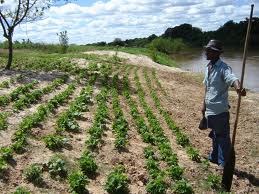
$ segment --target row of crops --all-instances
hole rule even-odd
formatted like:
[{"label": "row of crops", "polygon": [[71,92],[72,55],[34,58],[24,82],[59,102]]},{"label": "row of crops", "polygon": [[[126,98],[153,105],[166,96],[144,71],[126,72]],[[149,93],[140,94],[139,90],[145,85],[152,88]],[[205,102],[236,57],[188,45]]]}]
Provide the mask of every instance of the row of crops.
[{"label": "row of crops", "polygon": [[[7,176],[9,170],[13,170],[11,161],[18,160],[18,155],[22,155],[34,148],[30,144],[31,138],[44,143],[45,147],[52,153],[49,159],[40,163],[34,163],[28,162],[22,171],[22,178],[19,182],[33,183],[33,187],[26,188],[20,186],[14,191],[9,191],[16,193],[30,193],[30,188],[41,188],[47,176],[56,181],[60,181],[60,185],[65,185],[66,192],[77,193],[87,193],[88,184],[95,181],[102,169],[102,161],[98,157],[107,138],[106,131],[111,130],[114,140],[110,146],[119,154],[132,150],[127,150],[130,141],[128,133],[132,129],[129,124],[129,119],[125,115],[125,110],[122,105],[124,101],[129,109],[129,114],[134,122],[138,133],[147,146],[142,150],[145,162],[145,169],[148,175],[145,189],[147,193],[156,194],[162,194],[169,192],[190,194],[194,192],[195,188],[185,175],[186,169],[179,164],[180,159],[176,152],[176,148],[172,147],[170,138],[166,135],[159,119],[156,114],[152,105],[147,102],[147,98],[152,99],[156,108],[166,122],[168,127],[176,138],[176,143],[185,150],[191,161],[200,163],[201,159],[198,150],[194,148],[188,136],[176,124],[166,110],[159,97],[158,91],[154,89],[154,83],[163,88],[154,70],[150,76],[147,69],[143,69],[142,73],[149,91],[145,91],[138,75],[139,67],[125,65],[117,59],[98,59],[94,56],[83,55],[84,59],[97,60],[84,67],[73,65],[71,58],[60,59],[55,58],[39,60],[35,58],[36,63],[29,59],[20,62],[19,68],[48,71],[55,70],[66,72],[66,76],[60,77],[39,88],[40,83],[36,80],[24,85],[20,85],[6,93],[0,96],[0,106],[1,110],[0,117],[0,132],[11,130],[7,119],[10,115],[14,116],[20,112],[26,111],[29,107],[38,106],[35,110],[26,114],[11,133],[12,144],[0,148],[0,179]],[[115,194],[129,193],[131,181],[127,166],[122,161],[118,166],[109,164],[108,172],[105,173],[105,180],[101,183],[102,191]],[[69,147],[73,147],[71,137],[77,134],[85,135],[85,141],[77,158],[72,158],[73,166],[67,161],[64,150],[69,151]],[[40,125],[44,125],[51,117],[54,122],[54,129],[49,129],[50,133],[33,137],[33,131]],[[92,118],[90,127],[83,129],[79,124],[85,121],[85,114],[91,109]],[[16,82],[10,80],[0,82],[1,90],[7,89],[11,86],[15,86]],[[42,102],[42,98],[58,90],[61,85],[64,89],[45,102]],[[215,186],[218,182],[217,177],[211,177],[211,183]],[[161,90],[163,94],[167,95],[165,90]],[[133,73],[133,79],[129,78]]]}]

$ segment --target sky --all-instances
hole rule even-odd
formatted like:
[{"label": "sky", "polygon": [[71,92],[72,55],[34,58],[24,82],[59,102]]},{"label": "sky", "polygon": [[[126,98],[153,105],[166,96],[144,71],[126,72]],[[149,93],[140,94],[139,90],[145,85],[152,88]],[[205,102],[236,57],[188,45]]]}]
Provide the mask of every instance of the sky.
[{"label": "sky", "polygon": [[[259,17],[259,0],[101,0],[97,1],[91,0],[76,0],[69,3],[52,7],[46,11],[43,19],[36,22],[23,24],[19,25],[15,30],[14,35],[14,40],[29,39],[34,42],[58,43],[58,38],[57,33],[66,30],[68,33],[69,43],[84,44],[103,41],[110,42],[117,38],[126,39],[146,37],[152,34],[161,35],[167,28],[176,26],[184,23],[188,23],[205,31],[216,30],[226,22],[230,20],[238,22],[250,16],[250,4],[255,3],[254,17]],[[12,7],[16,3],[11,3]],[[16,0],[9,0],[11,2]],[[0,41],[4,40],[3,37]]]}]

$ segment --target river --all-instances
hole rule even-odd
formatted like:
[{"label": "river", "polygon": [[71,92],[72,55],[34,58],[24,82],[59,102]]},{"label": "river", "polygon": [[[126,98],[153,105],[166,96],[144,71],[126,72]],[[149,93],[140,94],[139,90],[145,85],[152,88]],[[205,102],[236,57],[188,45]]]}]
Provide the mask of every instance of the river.
[{"label": "river", "polygon": [[[178,54],[176,54],[172,55],[172,57],[182,69],[189,71],[198,72],[203,73],[208,62],[206,59],[205,53],[200,49],[196,49],[189,52]],[[247,55],[245,72],[244,83],[244,87],[249,89],[253,91],[259,92],[259,51],[248,51]],[[242,51],[225,50],[221,57],[223,61],[225,61],[228,65],[232,67],[233,71],[238,78],[240,79],[241,76],[243,55]]]}]

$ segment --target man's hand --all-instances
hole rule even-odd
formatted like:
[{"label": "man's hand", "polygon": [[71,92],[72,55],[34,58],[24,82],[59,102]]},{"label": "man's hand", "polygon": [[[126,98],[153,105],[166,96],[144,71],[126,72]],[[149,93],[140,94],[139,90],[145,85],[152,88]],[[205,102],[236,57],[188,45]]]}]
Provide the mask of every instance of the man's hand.
[{"label": "man's hand", "polygon": [[246,96],[246,89],[245,88],[241,88],[240,85],[240,84],[239,80],[236,80],[233,84],[234,87],[238,95],[239,94],[242,96]]},{"label": "man's hand", "polygon": [[240,94],[242,96],[246,96],[246,89],[244,88],[240,89],[242,88],[237,88],[236,90],[237,94]]}]

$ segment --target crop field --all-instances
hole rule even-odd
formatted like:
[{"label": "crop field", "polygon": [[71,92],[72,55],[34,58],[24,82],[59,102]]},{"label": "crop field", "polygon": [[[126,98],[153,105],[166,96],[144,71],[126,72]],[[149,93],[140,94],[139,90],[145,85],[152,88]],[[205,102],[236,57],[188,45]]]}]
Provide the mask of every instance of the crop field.
[{"label": "crop field", "polygon": [[[223,193],[220,188],[221,176],[214,165],[209,163],[206,158],[211,144],[207,131],[199,131],[197,126],[201,116],[199,107],[201,106],[203,92],[200,77],[195,77],[183,72],[171,71],[137,63],[130,63],[127,59],[118,57],[117,53],[113,55],[81,54],[38,54],[32,53],[28,56],[18,55],[14,59],[13,70],[0,70],[0,193],[6,194],[13,193],[19,194],[26,193],[51,193],[64,194],[68,193],[113,194],[122,194],[126,193],[137,194],[160,194],[177,193],[181,194],[202,193]],[[246,128],[248,136],[241,138],[241,131],[237,140],[237,171],[234,177],[233,186],[233,193],[259,193],[258,186],[258,141],[253,139],[253,134],[256,134],[258,123],[253,107],[258,106],[258,101],[246,100],[239,130]],[[250,126],[243,125],[249,119]],[[231,96],[231,101],[235,102],[235,97]],[[4,65],[2,58],[0,64]]]}]

